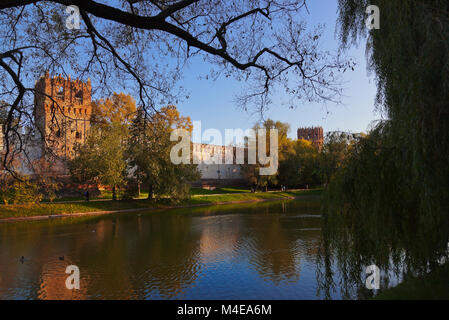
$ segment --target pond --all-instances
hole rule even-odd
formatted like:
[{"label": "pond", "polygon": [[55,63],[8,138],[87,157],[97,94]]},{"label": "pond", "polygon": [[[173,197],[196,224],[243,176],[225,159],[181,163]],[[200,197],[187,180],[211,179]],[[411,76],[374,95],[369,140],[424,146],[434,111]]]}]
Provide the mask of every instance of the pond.
[{"label": "pond", "polygon": [[[316,201],[288,201],[143,212],[74,219],[69,218],[35,222],[0,224],[0,299],[323,299],[325,294],[319,288],[317,273],[319,273],[318,255],[321,233],[320,203]],[[65,283],[68,276],[65,272],[68,265],[76,265],[80,272],[80,290],[67,290]],[[339,290],[334,290],[326,297],[336,299],[341,298]],[[339,272],[335,271],[334,280],[338,283]]]}]

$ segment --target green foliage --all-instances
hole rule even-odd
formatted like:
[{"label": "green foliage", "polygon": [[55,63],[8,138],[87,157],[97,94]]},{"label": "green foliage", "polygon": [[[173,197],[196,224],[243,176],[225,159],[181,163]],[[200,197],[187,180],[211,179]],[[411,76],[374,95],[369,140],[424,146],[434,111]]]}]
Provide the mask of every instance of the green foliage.
[{"label": "green foliage", "polygon": [[130,142],[128,146],[129,164],[130,169],[133,173],[134,180],[138,183],[145,183],[149,189],[149,198],[155,197],[159,198],[168,196],[174,201],[185,199],[189,197],[190,182],[198,180],[200,176],[196,165],[191,165],[181,164],[177,165],[173,164],[170,158],[170,150],[177,143],[170,140],[170,135],[173,129],[178,128],[183,128],[187,130],[191,130],[190,118],[181,117],[175,106],[170,106],[164,108],[158,113],[151,117],[147,116],[142,110],[139,110],[130,128]]},{"label": "green foliage", "polygon": [[280,156],[278,176],[279,184],[291,187],[300,187],[320,185],[318,149],[312,145],[311,141],[299,140],[294,141],[290,140],[288,146],[284,146],[280,151]]},{"label": "green foliage", "polygon": [[328,184],[339,168],[344,164],[350,150],[351,146],[358,138],[356,135],[350,134],[343,132],[331,132],[326,135],[324,143],[321,150],[319,159],[320,163],[320,170],[322,181],[326,184]]},{"label": "green foliage", "polygon": [[411,277],[406,279],[396,287],[381,291],[375,298],[377,300],[449,300],[449,286],[446,284],[449,283],[449,265],[447,264],[437,268],[431,272],[420,277]]},{"label": "green foliage", "polygon": [[[189,198],[189,183],[199,179],[199,173],[195,165],[174,165],[170,159],[170,151],[175,142],[170,141],[170,134],[174,128],[183,128],[187,130],[192,130],[190,118],[180,116],[175,106],[165,107],[151,117],[145,114],[141,108],[137,111],[129,125],[124,121],[126,110],[132,110],[132,100],[123,94],[119,97],[122,102],[113,104],[113,99],[105,104],[105,110],[114,109],[110,119],[102,121],[97,125],[92,127],[86,142],[76,149],[76,157],[68,163],[73,181],[84,183],[99,183],[112,188],[114,200],[119,193],[122,199],[130,199],[138,195],[137,187],[143,183],[149,186],[149,198],[157,197],[162,198],[168,197],[173,201]],[[113,108],[124,109],[118,111]]]},{"label": "green foliage", "polygon": [[52,202],[56,199],[56,194],[57,192],[60,188],[60,183],[49,177],[39,177],[39,179],[37,179],[36,183],[39,189],[39,193],[41,194],[44,199],[48,199],[51,203]]},{"label": "green foliage", "polygon": [[42,200],[42,196],[39,191],[39,186],[24,176],[21,181],[16,179],[12,180],[11,183],[4,188],[0,189],[0,201],[6,204],[26,204],[37,203]]},{"label": "green foliage", "polygon": [[[267,190],[268,186],[275,186],[278,184],[277,175],[266,176],[259,173],[261,168],[266,167],[260,165],[257,147],[256,148],[256,164],[249,164],[248,158],[248,154],[245,154],[245,159],[244,163],[241,167],[242,172],[251,187],[252,192],[256,192],[260,188]],[[287,136],[290,127],[288,123],[283,123],[279,121],[268,119],[261,124],[256,124],[253,129],[257,136],[257,130],[262,129],[266,129],[266,152],[268,153],[270,149],[270,129],[274,129],[278,130],[278,149],[281,150],[290,143],[290,141]],[[258,137],[255,138],[258,142]]]},{"label": "green foliage", "polygon": [[[383,269],[417,275],[436,268],[442,258],[448,256],[449,226],[449,141],[448,137],[449,121],[447,106],[449,99],[449,3],[445,1],[399,1],[381,0],[376,3],[381,11],[381,28],[369,31],[367,47],[371,71],[375,71],[378,88],[377,104],[385,113],[387,120],[378,124],[368,136],[355,144],[343,169],[337,172],[326,193],[324,221],[325,236],[322,250],[327,278],[331,273],[330,261],[327,256],[332,252],[336,253],[339,267],[348,286],[356,282],[364,265],[374,263]],[[361,0],[340,0],[340,19],[341,37],[343,46],[365,34],[364,12],[369,3]]]},{"label": "green foliage", "polygon": [[[42,203],[29,206],[20,205],[3,207],[0,211],[0,218],[36,216],[43,216],[48,217],[49,215],[94,212],[128,210],[132,209],[139,210],[151,210],[157,208],[164,208],[166,204],[172,204],[165,198],[154,201],[149,201],[145,199],[122,201],[95,201],[85,202],[85,201],[70,203]],[[197,196],[182,202],[182,206],[188,207],[200,204],[207,205],[205,204],[213,205],[222,204],[225,202],[248,202],[266,200],[286,200],[298,197],[303,197],[306,199],[318,199],[322,190],[305,190],[303,191],[257,193],[212,195]],[[191,213],[193,209],[191,208],[185,211]]]},{"label": "green foliage", "polygon": [[257,159],[256,164],[249,164],[245,159],[245,164],[241,166],[244,175],[252,189],[252,191],[256,191],[260,188],[267,188],[268,186],[279,187],[283,185],[289,187],[301,187],[312,186],[321,184],[319,164],[319,152],[317,148],[313,146],[311,142],[303,140],[291,140],[287,135],[290,128],[289,124],[267,119],[262,125],[258,124],[253,127],[255,131],[261,128],[267,130],[266,151],[270,149],[269,129],[278,129],[278,156],[279,166],[276,174],[269,176],[261,176],[259,173],[262,167]]},{"label": "green foliage", "polygon": [[116,188],[124,184],[126,175],[126,166],[127,168],[125,149],[128,132],[127,127],[117,123],[112,123],[109,125],[96,126],[92,127],[85,144],[77,147],[76,152],[76,157],[69,162],[69,168],[72,178],[75,182],[88,183],[94,182],[113,187],[113,198],[116,199]]},{"label": "green foliage", "polygon": [[39,159],[33,163],[34,172],[33,181],[38,185],[40,194],[46,199],[52,202],[56,199],[56,194],[59,189],[61,185],[53,171],[53,163],[48,161],[45,159]]}]

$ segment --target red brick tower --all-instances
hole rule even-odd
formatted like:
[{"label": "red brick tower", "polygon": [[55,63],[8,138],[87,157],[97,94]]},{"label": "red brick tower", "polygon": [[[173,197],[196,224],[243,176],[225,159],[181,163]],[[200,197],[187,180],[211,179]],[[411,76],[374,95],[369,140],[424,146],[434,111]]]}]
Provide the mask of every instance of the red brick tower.
[{"label": "red brick tower", "polygon": [[323,128],[321,127],[313,127],[309,128],[298,128],[297,133],[298,139],[303,139],[309,141],[311,141],[316,147],[321,148],[324,142],[324,135]]},{"label": "red brick tower", "polygon": [[84,143],[90,126],[90,120],[92,111],[91,96],[91,87],[90,78],[86,83],[79,80],[71,80],[69,76],[67,79],[59,75],[55,77],[50,77],[48,72],[38,80],[35,85],[35,118],[36,124],[43,134],[47,146],[61,159],[67,159],[74,156],[74,149],[75,145]]}]

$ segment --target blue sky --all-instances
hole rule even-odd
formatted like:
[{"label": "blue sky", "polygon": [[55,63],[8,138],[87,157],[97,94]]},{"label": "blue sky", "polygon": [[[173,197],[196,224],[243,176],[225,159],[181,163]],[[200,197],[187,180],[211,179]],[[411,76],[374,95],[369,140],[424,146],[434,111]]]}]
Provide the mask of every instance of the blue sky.
[{"label": "blue sky", "polygon": [[[297,127],[310,126],[322,126],[325,131],[341,130],[355,132],[366,132],[369,125],[373,120],[378,120],[380,116],[374,109],[374,102],[376,91],[374,78],[367,75],[365,52],[365,43],[361,43],[358,48],[353,48],[347,53],[357,61],[355,71],[344,73],[344,95],[341,106],[331,103],[324,104],[304,103],[291,110],[281,105],[282,97],[280,96],[278,101],[274,100],[270,110],[266,113],[265,117],[289,123],[291,127],[290,136],[294,139]],[[221,131],[224,137],[224,129],[240,128],[245,129],[252,127],[258,119],[258,115],[253,115],[237,108],[233,102],[234,95],[239,93],[242,83],[231,79],[219,79],[214,82],[207,80],[198,80],[199,76],[203,75],[209,69],[202,61],[192,61],[184,73],[184,77],[180,84],[188,91],[190,98],[177,104],[181,114],[190,116],[193,121],[202,121],[202,131],[212,127]],[[335,25],[337,17],[337,1],[331,0],[308,0],[309,15],[305,11],[304,15],[310,28],[318,24],[325,24],[326,29],[322,41],[323,49],[334,51],[338,49],[339,43],[335,33]]]},{"label": "blue sky", "polygon": [[[293,110],[281,104],[289,99],[279,93],[264,117],[289,123],[291,128],[289,136],[295,139],[297,127],[322,126],[325,132],[337,130],[356,132],[366,132],[368,127],[371,122],[380,118],[379,114],[374,111],[374,103],[376,88],[373,77],[368,77],[366,66],[365,43],[360,43],[359,47],[352,47],[347,54],[357,62],[355,71],[349,71],[343,75],[344,89],[342,104],[326,103],[317,104],[304,102]],[[253,115],[238,108],[233,101],[236,94],[240,93],[243,83],[231,78],[220,78],[215,81],[202,79],[198,77],[206,75],[212,66],[207,65],[200,56],[189,61],[189,65],[183,71],[183,77],[178,84],[184,88],[190,98],[179,102],[177,106],[182,115],[190,116],[192,121],[202,121],[202,131],[211,128],[218,129],[224,138],[225,129],[232,129],[239,128],[244,130],[252,127],[259,119],[259,115]],[[337,0],[307,0],[309,13],[304,11],[301,17],[306,20],[310,29],[319,24],[325,24],[325,30],[321,41],[323,50],[336,51],[340,44],[336,37],[335,28],[337,16]]]}]

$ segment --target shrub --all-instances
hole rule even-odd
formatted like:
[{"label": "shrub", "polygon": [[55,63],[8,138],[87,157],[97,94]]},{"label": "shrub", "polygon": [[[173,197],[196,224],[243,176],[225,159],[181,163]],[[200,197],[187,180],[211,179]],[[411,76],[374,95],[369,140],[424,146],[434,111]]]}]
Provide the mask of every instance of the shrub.
[{"label": "shrub", "polygon": [[27,178],[25,178],[21,181],[17,180],[12,182],[11,184],[1,191],[0,196],[2,200],[5,204],[11,203],[15,204],[32,203],[37,203],[43,198],[39,192],[39,188],[37,184],[31,181]]}]

